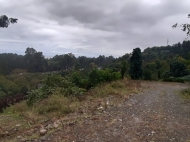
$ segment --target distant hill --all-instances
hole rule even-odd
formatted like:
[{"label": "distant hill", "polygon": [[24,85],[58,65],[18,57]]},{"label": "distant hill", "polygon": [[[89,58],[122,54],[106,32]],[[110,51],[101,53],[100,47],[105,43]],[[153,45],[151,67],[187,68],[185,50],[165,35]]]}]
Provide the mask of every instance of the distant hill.
[{"label": "distant hill", "polygon": [[172,59],[174,57],[177,55],[181,56],[182,57],[187,60],[190,59],[190,41],[183,41],[183,43],[178,42],[178,43],[171,46],[165,46],[157,47],[147,48],[142,52],[143,60],[148,62],[154,60],[154,59],[165,60],[168,58]]}]

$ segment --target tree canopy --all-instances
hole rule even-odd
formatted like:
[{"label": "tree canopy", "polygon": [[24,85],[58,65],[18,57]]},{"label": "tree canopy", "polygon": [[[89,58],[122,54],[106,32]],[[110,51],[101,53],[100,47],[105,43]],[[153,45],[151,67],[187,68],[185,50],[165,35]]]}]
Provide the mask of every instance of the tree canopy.
[{"label": "tree canopy", "polygon": [[18,19],[14,18],[9,18],[5,15],[1,15],[3,16],[0,16],[0,27],[5,28],[7,28],[11,22],[13,25],[15,22],[16,24]]},{"label": "tree canopy", "polygon": [[134,50],[133,48],[133,52],[132,55],[130,59],[130,68],[129,73],[132,79],[141,79],[142,77],[142,62],[141,49],[139,48],[135,48]]},{"label": "tree canopy", "polygon": [[[178,23],[177,23],[173,25],[172,28],[181,27],[183,28],[181,30],[185,32],[187,32],[187,37],[189,37],[190,35],[190,24],[186,23],[188,24],[182,24],[178,26]],[[188,18],[190,18],[190,14],[188,14]]]}]

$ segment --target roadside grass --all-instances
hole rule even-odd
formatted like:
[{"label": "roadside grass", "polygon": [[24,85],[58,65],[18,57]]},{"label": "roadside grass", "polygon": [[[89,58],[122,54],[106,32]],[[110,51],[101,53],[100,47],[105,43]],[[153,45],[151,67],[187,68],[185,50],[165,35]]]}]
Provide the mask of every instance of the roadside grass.
[{"label": "roadside grass", "polygon": [[[28,107],[25,100],[21,102],[4,109],[3,113],[0,116],[0,136],[5,134],[2,133],[8,131],[11,135],[12,139],[16,135],[21,134],[27,130],[35,127],[39,127],[43,124],[50,120],[62,118],[67,115],[71,113],[82,114],[80,113],[87,115],[92,114],[96,112],[98,107],[102,106],[102,107],[106,108],[110,105],[114,106],[118,104],[123,100],[127,98],[128,99],[130,95],[137,93],[142,89],[141,85],[141,81],[136,81],[125,79],[122,80],[114,81],[113,82],[101,84],[96,87],[91,89],[82,96],[77,98],[73,97],[65,97],[61,95],[56,92],[48,98],[38,102],[32,107]],[[14,130],[18,125],[18,130],[14,132]],[[37,137],[34,133],[32,137]],[[109,99],[109,104],[107,103]],[[1,136],[0,139],[1,141]]]},{"label": "roadside grass", "polygon": [[186,88],[188,89],[185,89],[180,92],[180,94],[184,100],[189,100],[190,102],[190,88]]},{"label": "roadside grass", "polygon": [[122,96],[130,95],[134,93],[138,93],[141,88],[141,84],[140,81],[136,81],[126,79],[115,81],[114,81],[110,83],[108,83],[102,84],[92,89],[88,92],[86,93],[96,98],[103,98],[111,95],[115,95],[119,97],[124,97]]}]

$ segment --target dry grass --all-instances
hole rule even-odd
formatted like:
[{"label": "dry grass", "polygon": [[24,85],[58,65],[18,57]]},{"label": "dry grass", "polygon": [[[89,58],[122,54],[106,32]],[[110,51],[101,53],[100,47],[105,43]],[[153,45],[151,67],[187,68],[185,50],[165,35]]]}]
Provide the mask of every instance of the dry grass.
[{"label": "dry grass", "polygon": [[67,114],[71,112],[71,108],[70,107],[71,101],[70,99],[65,97],[61,95],[53,95],[49,97],[49,98],[42,101],[38,103],[34,106],[38,114],[48,114],[53,112],[59,115],[63,115]]},{"label": "dry grass", "polygon": [[121,97],[124,96],[129,95],[135,93],[139,93],[137,92],[141,89],[141,85],[139,81],[136,81],[125,79],[121,80],[115,81],[114,82],[108,83],[101,85],[98,86],[88,92],[89,95],[91,95],[96,98],[101,98],[106,97],[110,95],[116,95]]},{"label": "dry grass", "polygon": [[27,111],[28,109],[28,105],[27,107],[26,101],[21,101],[23,102],[17,103],[14,105],[12,105],[4,110],[4,113],[22,113]]},{"label": "dry grass", "polygon": [[186,89],[185,89],[180,92],[180,94],[184,100],[185,101],[189,102],[190,100],[190,88]]}]

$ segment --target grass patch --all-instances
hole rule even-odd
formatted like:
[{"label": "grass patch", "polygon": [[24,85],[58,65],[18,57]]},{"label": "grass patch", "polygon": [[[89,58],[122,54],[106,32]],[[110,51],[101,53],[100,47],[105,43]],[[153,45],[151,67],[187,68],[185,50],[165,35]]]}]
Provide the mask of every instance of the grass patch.
[{"label": "grass patch", "polygon": [[27,107],[26,101],[21,101],[23,102],[17,103],[16,104],[9,106],[11,107],[6,107],[8,108],[4,109],[4,113],[22,113],[27,111],[28,109],[28,105]]},{"label": "grass patch", "polygon": [[183,99],[188,100],[190,100],[190,88],[186,89],[185,89],[180,92],[180,93],[183,98]]},{"label": "grass patch", "polygon": [[35,108],[38,114],[48,114],[53,112],[59,115],[64,115],[69,113],[72,112],[70,107],[71,101],[69,98],[65,97],[62,95],[53,95],[48,98],[43,100],[44,101],[39,102],[36,104],[35,104],[34,108]]},{"label": "grass patch", "polygon": [[102,84],[98,86],[93,89],[92,89],[87,93],[89,94],[95,97],[95,98],[99,98],[99,97],[101,98],[106,97],[110,95],[114,95],[121,96],[128,95],[132,93],[138,93],[139,89],[140,91],[141,86],[140,82],[131,80],[124,79],[122,80],[114,81],[110,83]]}]

